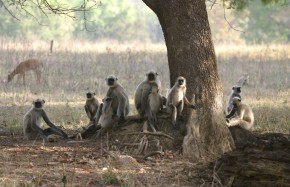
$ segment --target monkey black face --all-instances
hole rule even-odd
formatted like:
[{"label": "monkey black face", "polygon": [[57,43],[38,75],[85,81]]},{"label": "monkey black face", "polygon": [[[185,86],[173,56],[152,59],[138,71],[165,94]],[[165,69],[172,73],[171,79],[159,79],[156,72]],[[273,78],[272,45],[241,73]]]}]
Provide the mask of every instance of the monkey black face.
[{"label": "monkey black face", "polygon": [[113,86],[115,83],[115,79],[113,78],[108,78],[107,81],[107,85],[109,86]]},{"label": "monkey black face", "polygon": [[91,99],[95,94],[95,93],[88,92],[86,95],[87,99]]},{"label": "monkey black face", "polygon": [[147,77],[149,81],[155,81],[156,77],[158,74],[153,72],[151,72],[147,74]]},{"label": "monkey black face", "polygon": [[233,86],[232,89],[235,93],[241,93],[241,87],[239,86]]},{"label": "monkey black face", "polygon": [[179,85],[183,85],[184,83],[184,79],[179,79],[178,81]]},{"label": "monkey black face", "polygon": [[33,102],[35,108],[42,108],[44,103],[46,102],[43,100],[38,99]]}]

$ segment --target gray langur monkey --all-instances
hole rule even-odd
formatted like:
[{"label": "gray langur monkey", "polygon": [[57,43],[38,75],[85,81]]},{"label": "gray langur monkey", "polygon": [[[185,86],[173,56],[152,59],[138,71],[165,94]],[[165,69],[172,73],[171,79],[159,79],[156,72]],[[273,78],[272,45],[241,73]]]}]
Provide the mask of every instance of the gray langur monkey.
[{"label": "gray langur monkey", "polygon": [[240,97],[238,98],[242,99],[240,94],[241,92],[241,87],[237,85],[234,85],[232,88],[231,95],[230,93],[229,99],[227,103],[226,111],[225,113],[226,115],[229,114],[230,110],[231,111],[233,107],[232,100],[234,97]]},{"label": "gray langur monkey", "polygon": [[109,88],[106,95],[107,96],[111,98],[112,98],[112,106],[114,114],[115,115],[117,115],[120,120],[120,121],[124,121],[125,117],[128,115],[129,111],[129,100],[128,95],[124,88],[118,83],[118,78],[114,76],[111,75],[106,78],[107,86],[108,84]]},{"label": "gray langur monkey", "polygon": [[102,105],[98,113],[99,117],[98,121],[96,125],[98,132],[96,137],[100,137],[101,136],[105,133],[111,128],[112,128],[115,123],[118,122],[118,116],[114,113],[113,108],[113,99],[110,97],[106,96],[102,101],[104,102],[100,105]]},{"label": "gray langur monkey", "polygon": [[[33,101],[33,105],[29,111],[25,114],[24,118],[23,127],[24,135],[30,140],[34,140],[38,138],[42,138],[46,140],[48,140],[48,136],[55,134],[60,136],[65,139],[69,138],[68,137],[67,134],[53,124],[49,119],[44,109],[43,110],[43,106],[45,102],[46,101],[38,99]],[[40,127],[41,123],[41,118],[43,118],[43,119],[49,127],[50,128],[43,129]]]},{"label": "gray langur monkey", "polygon": [[87,115],[91,122],[94,118],[98,110],[99,105],[99,101],[95,98],[95,93],[93,92],[87,92],[86,95],[86,102],[84,107]]},{"label": "gray langur monkey", "polygon": [[172,122],[174,127],[177,127],[176,121],[177,117],[181,117],[184,106],[185,105],[193,109],[196,109],[196,106],[192,104],[190,104],[186,96],[186,88],[187,90],[186,84],[186,80],[184,77],[180,76],[176,79],[176,81],[174,85],[169,91],[167,97],[166,107],[167,111],[172,117]]},{"label": "gray langur monkey", "polygon": [[157,113],[162,109],[163,105],[163,99],[161,95],[160,96],[159,91],[158,84],[153,82],[148,96],[148,105],[146,111],[148,118],[149,124],[153,131],[156,132],[157,122]]},{"label": "gray langur monkey", "polygon": [[156,72],[150,71],[147,74],[146,72],[146,77],[137,87],[135,91],[135,95],[134,99],[135,107],[137,110],[137,111],[141,118],[142,118],[145,116],[146,112],[148,96],[151,88],[152,84],[157,84],[159,90],[161,87],[161,83],[158,77],[157,78],[158,74]]},{"label": "gray langur monkey", "polygon": [[226,116],[227,125],[230,126],[234,126],[238,125],[244,129],[248,130],[253,126],[254,120],[254,115],[252,109],[247,105],[241,102],[241,99],[238,97],[234,97],[232,100],[233,108],[231,112]]}]

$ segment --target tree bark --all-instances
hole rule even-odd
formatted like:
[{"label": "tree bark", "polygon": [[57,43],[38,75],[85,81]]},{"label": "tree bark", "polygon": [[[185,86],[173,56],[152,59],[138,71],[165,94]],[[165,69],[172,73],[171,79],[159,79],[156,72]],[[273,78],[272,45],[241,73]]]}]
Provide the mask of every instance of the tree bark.
[{"label": "tree bark", "polygon": [[223,118],[222,96],[222,88],[220,79],[218,75],[215,53],[212,41],[210,28],[205,4],[205,0],[143,0],[156,14],[162,27],[167,48],[168,60],[169,65],[171,86],[174,84],[176,78],[181,75],[187,79],[187,97],[191,103],[196,103],[198,108],[196,111],[191,110],[187,110],[185,123],[187,129],[187,133],[183,141],[183,155],[197,161],[202,156],[210,153],[217,154],[221,154],[234,148],[234,143],[229,131]]}]

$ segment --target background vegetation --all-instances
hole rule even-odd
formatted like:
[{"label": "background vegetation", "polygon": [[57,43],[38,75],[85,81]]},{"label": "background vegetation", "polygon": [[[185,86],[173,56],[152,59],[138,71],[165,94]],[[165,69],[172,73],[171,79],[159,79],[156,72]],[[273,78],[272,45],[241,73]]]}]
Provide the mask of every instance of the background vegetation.
[{"label": "background vegetation", "polygon": [[[36,98],[43,98],[47,101],[46,106],[52,119],[59,124],[71,129],[87,125],[87,120],[83,107],[85,99],[85,91],[90,90],[95,91],[99,100],[103,98],[107,89],[104,79],[107,75],[113,74],[119,77],[119,82],[128,90],[131,101],[131,114],[135,113],[132,100],[136,86],[144,78],[147,71],[152,69],[158,72],[162,83],[162,94],[165,95],[169,86],[169,73],[165,47],[161,45],[119,45],[112,43],[93,44],[89,43],[57,43],[53,53],[48,53],[49,44],[43,43],[31,43],[27,41],[17,43],[2,40],[0,48],[0,72],[2,76],[0,104],[1,104],[1,124],[13,129],[17,128],[21,129],[22,118],[30,105],[32,100]],[[289,131],[290,122],[289,117],[289,101],[290,91],[289,81],[290,77],[289,54],[288,45],[259,46],[216,46],[219,71],[223,86],[225,103],[233,85],[236,84],[240,76],[247,72],[250,76],[249,84],[242,88],[242,94],[244,101],[254,108],[256,120],[254,130],[281,132]],[[45,62],[43,79],[41,85],[37,85],[33,73],[28,74],[27,78],[30,83],[24,86],[16,77],[14,81],[6,86],[6,76],[21,61],[28,58],[38,58]]]}]

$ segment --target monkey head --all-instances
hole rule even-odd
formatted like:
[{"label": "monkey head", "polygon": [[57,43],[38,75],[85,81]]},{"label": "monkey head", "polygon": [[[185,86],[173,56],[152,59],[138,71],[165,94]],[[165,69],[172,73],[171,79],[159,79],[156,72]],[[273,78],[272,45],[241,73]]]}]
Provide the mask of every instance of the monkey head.
[{"label": "monkey head", "polygon": [[150,83],[155,81],[157,76],[159,76],[157,75],[159,74],[152,71],[148,71],[150,72],[146,73],[147,81],[151,82]]},{"label": "monkey head", "polygon": [[237,107],[241,102],[241,99],[238,97],[233,97],[232,102],[232,104],[235,106],[233,107]]},{"label": "monkey head", "polygon": [[88,98],[90,100],[91,99],[96,95],[95,92],[90,92],[90,91],[86,93],[87,100]]},{"label": "monkey head", "polygon": [[151,86],[150,91],[150,93],[159,93],[159,89],[157,83],[154,82]]},{"label": "monkey head", "polygon": [[179,87],[183,87],[186,86],[186,79],[184,77],[180,76],[176,79],[176,83]]},{"label": "monkey head", "polygon": [[114,87],[118,79],[118,78],[112,75],[111,75],[107,77],[106,80],[108,86],[113,87]]},{"label": "monkey head", "polygon": [[37,99],[33,101],[34,108],[39,109],[41,109],[43,106],[45,102],[45,100]]},{"label": "monkey head", "polygon": [[232,91],[235,93],[241,93],[241,87],[237,85],[235,85],[232,87]]}]

